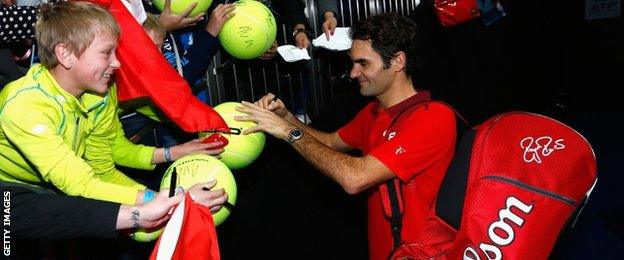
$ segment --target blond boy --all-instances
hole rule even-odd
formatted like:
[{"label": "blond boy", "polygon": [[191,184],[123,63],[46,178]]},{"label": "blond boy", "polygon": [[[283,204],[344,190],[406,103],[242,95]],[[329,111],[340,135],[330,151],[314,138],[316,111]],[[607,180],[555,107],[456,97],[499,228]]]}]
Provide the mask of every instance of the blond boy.
[{"label": "blond boy", "polygon": [[127,204],[141,204],[151,199],[154,193],[115,170],[114,163],[136,168],[150,169],[157,163],[174,159],[182,155],[207,149],[196,142],[184,144],[173,153],[172,149],[157,148],[130,144],[124,137],[115,113],[117,102],[111,77],[120,64],[115,55],[120,30],[115,20],[107,11],[93,4],[81,2],[61,2],[42,7],[37,18],[36,30],[41,64],[34,65],[25,76],[7,85],[0,93],[0,181],[43,187],[53,186],[64,193]]}]

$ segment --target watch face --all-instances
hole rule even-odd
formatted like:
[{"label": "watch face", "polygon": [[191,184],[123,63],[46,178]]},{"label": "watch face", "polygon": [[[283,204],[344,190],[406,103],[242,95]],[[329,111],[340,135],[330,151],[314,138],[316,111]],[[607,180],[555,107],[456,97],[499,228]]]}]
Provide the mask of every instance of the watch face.
[{"label": "watch face", "polygon": [[301,137],[301,136],[303,133],[304,132],[300,129],[294,129],[291,133],[293,137],[297,138]]},{"label": "watch face", "polygon": [[303,130],[297,128],[292,130],[291,130],[288,137],[291,142],[295,141],[301,138],[303,134]]}]

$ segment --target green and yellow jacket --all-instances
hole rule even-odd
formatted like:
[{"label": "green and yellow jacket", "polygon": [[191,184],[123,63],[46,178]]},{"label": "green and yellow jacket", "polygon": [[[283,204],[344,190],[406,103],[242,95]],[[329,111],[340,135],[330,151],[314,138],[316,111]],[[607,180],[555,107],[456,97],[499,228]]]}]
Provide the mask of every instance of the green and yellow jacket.
[{"label": "green and yellow jacket", "polygon": [[52,185],[67,194],[127,204],[134,204],[139,191],[146,188],[131,180],[115,168],[115,164],[142,169],[154,169],[151,160],[155,148],[133,144],[125,138],[118,118],[116,114],[117,102],[115,85],[111,86],[107,95],[85,93],[78,99],[60,87],[49,71],[41,65],[34,65],[25,76],[7,85],[0,93],[0,180],[4,181],[44,187]]}]

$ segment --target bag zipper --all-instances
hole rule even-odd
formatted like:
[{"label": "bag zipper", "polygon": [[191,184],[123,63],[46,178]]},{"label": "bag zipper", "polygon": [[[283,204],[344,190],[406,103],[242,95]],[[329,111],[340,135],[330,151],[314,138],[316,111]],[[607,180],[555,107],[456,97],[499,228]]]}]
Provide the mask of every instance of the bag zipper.
[{"label": "bag zipper", "polygon": [[576,201],[563,195],[541,189],[527,184],[511,178],[499,176],[486,176],[481,179],[492,179],[496,181],[508,183],[513,185],[539,194],[556,200],[561,201],[572,206],[576,206]]}]

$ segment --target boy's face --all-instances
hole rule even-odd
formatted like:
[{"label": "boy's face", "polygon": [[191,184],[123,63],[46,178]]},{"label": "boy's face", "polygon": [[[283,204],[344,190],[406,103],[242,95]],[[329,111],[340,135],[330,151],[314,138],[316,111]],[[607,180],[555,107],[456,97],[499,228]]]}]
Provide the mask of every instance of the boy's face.
[{"label": "boy's face", "polygon": [[109,33],[98,33],[80,57],[76,57],[73,53],[71,58],[76,60],[71,65],[73,71],[74,79],[78,84],[79,88],[84,92],[88,91],[103,94],[107,92],[110,79],[113,74],[115,69],[119,68],[120,64],[116,57],[115,52],[117,45],[117,37]]}]

